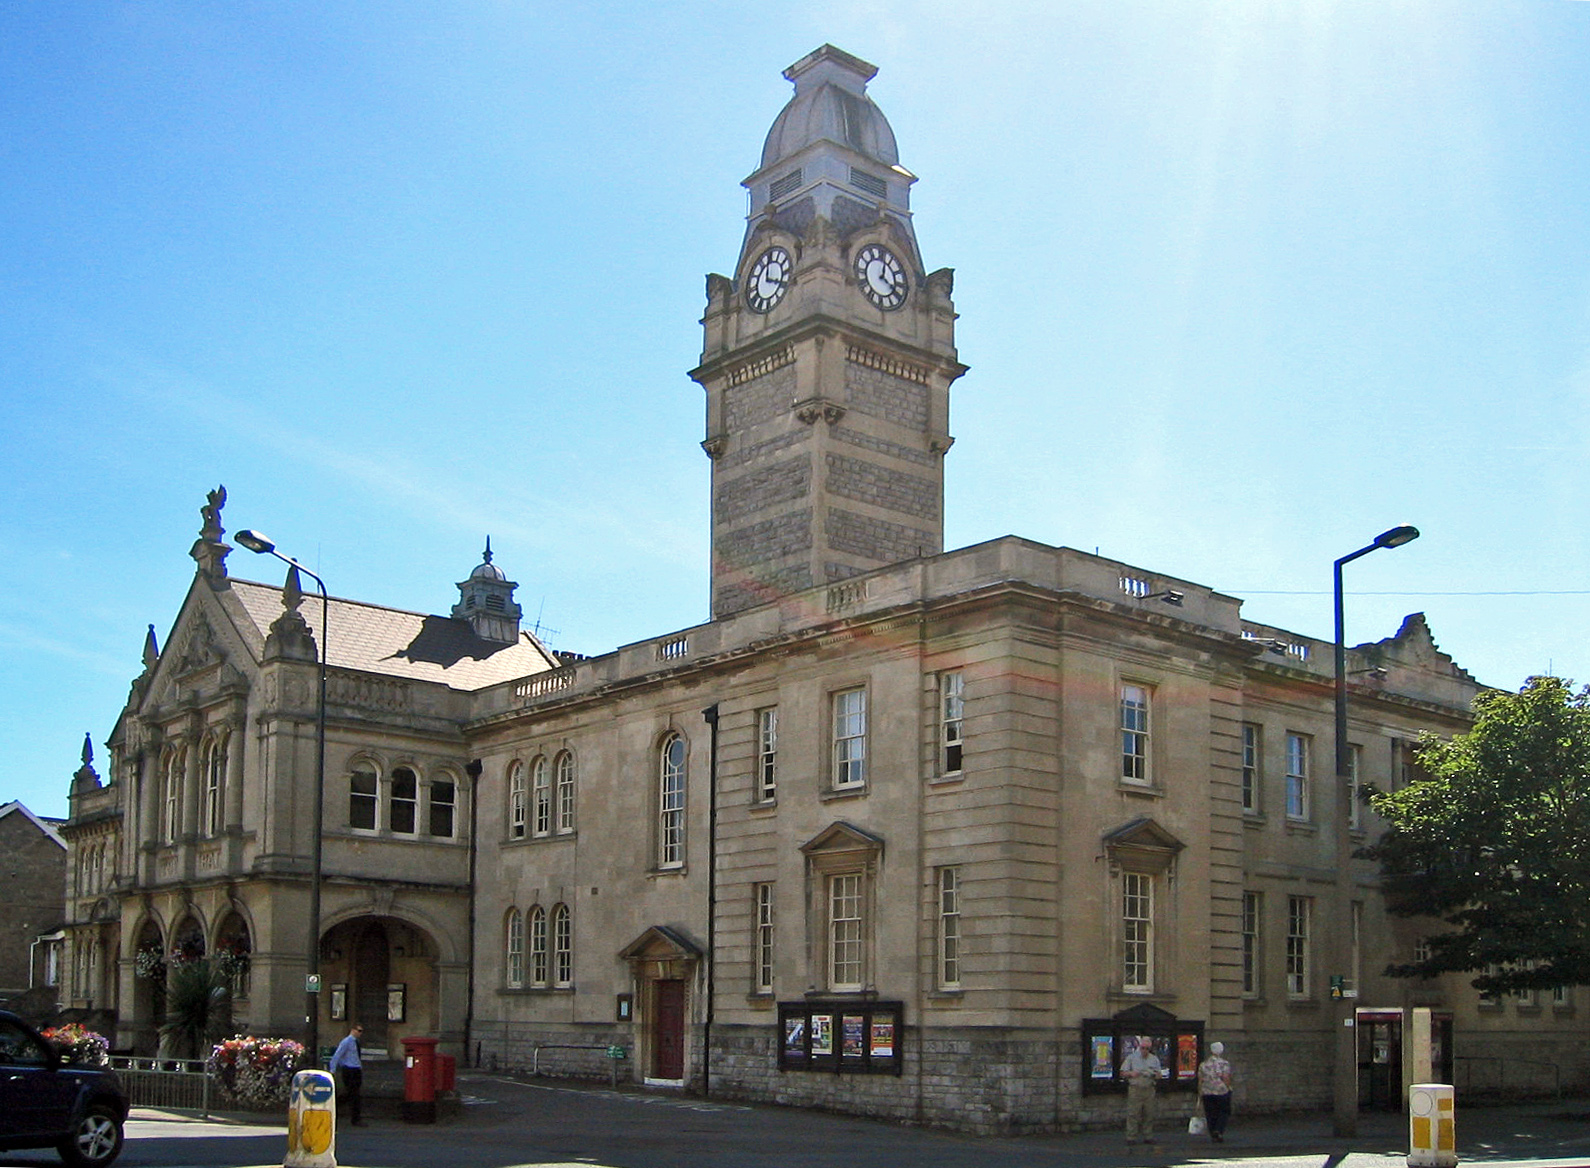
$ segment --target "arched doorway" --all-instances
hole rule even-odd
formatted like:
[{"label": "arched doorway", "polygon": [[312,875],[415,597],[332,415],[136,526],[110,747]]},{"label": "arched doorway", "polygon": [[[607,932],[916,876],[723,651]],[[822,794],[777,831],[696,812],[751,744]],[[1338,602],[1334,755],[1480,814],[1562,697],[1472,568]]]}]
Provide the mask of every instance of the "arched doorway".
[{"label": "arched doorway", "polygon": [[327,933],[322,944],[322,966],[325,989],[321,996],[321,1029],[329,1045],[355,1021],[364,1026],[362,1046],[368,1058],[397,1057],[402,1037],[440,1033],[437,946],[426,932],[402,919],[372,915],[341,922]]},{"label": "arched doorway", "polygon": [[158,1030],[165,1017],[165,1002],[166,955],[162,932],[156,920],[147,919],[140,928],[134,949],[133,1024],[133,1046],[138,1055],[153,1056],[158,1048]]}]

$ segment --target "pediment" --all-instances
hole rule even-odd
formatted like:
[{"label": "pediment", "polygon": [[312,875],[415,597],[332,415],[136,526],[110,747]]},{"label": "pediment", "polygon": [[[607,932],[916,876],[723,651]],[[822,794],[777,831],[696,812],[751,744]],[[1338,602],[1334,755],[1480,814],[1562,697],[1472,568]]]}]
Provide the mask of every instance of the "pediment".
[{"label": "pediment", "polygon": [[141,692],[140,711],[162,710],[195,700],[208,701],[221,695],[248,689],[254,672],[253,662],[229,612],[216,598],[215,593],[200,581],[191,590]]},{"label": "pediment", "polygon": [[1102,841],[1112,869],[1128,869],[1137,871],[1162,872],[1173,868],[1180,851],[1184,849],[1185,844],[1171,832],[1151,818],[1146,816],[1135,818],[1105,834]]},{"label": "pediment", "polygon": [[883,850],[884,839],[845,821],[836,821],[799,848],[806,856],[860,853],[875,855]]},{"label": "pediment", "polygon": [[703,955],[704,949],[680,928],[663,925],[652,925],[618,953],[623,960],[638,961],[672,962],[686,960],[697,960]]},{"label": "pediment", "polygon": [[1113,1015],[1114,1021],[1140,1025],[1161,1026],[1176,1023],[1176,1016],[1161,1008],[1149,1003],[1139,1003]]},{"label": "pediment", "polygon": [[1390,638],[1354,647],[1355,652],[1363,653],[1376,664],[1388,660],[1402,665],[1457,677],[1469,681],[1474,680],[1467,672],[1457,665],[1452,657],[1441,650],[1435,641],[1424,613],[1420,612],[1406,615],[1396,634]]}]

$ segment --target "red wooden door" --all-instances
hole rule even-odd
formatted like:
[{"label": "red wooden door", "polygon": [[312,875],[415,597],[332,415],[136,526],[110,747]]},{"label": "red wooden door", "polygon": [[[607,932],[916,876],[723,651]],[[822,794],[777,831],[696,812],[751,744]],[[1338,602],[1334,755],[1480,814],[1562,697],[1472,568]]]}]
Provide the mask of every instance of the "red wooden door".
[{"label": "red wooden door", "polygon": [[660,1079],[681,1080],[684,1076],[684,1014],[685,988],[683,980],[658,980],[654,985],[655,1023],[653,1049],[653,1076]]}]

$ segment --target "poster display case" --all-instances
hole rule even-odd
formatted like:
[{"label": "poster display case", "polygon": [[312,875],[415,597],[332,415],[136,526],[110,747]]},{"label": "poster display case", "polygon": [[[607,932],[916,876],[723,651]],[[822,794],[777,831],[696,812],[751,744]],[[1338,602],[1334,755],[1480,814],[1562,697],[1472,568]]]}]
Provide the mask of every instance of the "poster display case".
[{"label": "poster display case", "polygon": [[779,1003],[778,1033],[780,1046],[779,1065],[781,1070],[898,1075],[902,1073],[901,1046],[904,1014],[902,1002],[859,1002],[811,1000]]},{"label": "poster display case", "polygon": [[1161,1066],[1160,1090],[1196,1091],[1198,1067],[1204,1052],[1204,1023],[1200,1020],[1182,1020],[1156,1007],[1147,1004],[1131,1008],[1107,1019],[1087,1019],[1082,1022],[1083,1089],[1085,1093],[1125,1093],[1126,1082],[1120,1075],[1121,1062],[1136,1046],[1141,1037],[1147,1037]]}]

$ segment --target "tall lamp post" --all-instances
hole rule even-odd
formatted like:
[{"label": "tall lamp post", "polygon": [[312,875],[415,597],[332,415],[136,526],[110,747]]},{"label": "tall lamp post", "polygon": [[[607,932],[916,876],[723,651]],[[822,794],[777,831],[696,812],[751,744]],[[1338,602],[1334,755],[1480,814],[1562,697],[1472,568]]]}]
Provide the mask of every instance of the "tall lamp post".
[{"label": "tall lamp post", "polygon": [[246,530],[235,533],[235,542],[253,553],[272,555],[297,571],[310,576],[317,584],[322,601],[321,625],[318,649],[318,695],[316,725],[316,766],[312,812],[311,881],[308,958],[305,986],[306,1007],[305,1048],[306,1066],[312,1069],[319,1066],[319,1013],[321,892],[323,868],[323,818],[325,771],[327,665],[327,619],[329,601],[325,584],[320,576],[294,559],[279,552],[274,542],[258,531]]},{"label": "tall lamp post", "polygon": [[1355,1021],[1356,984],[1351,998],[1347,996],[1346,984],[1353,971],[1351,840],[1352,763],[1348,735],[1346,665],[1342,568],[1346,564],[1379,549],[1400,547],[1420,537],[1417,527],[1402,525],[1378,534],[1372,543],[1334,561],[1333,580],[1334,612],[1334,686],[1336,803],[1335,810],[1336,870],[1335,903],[1336,950],[1342,1008],[1337,1015],[1334,1068],[1334,1130],[1339,1137],[1357,1134],[1357,1039]]}]

